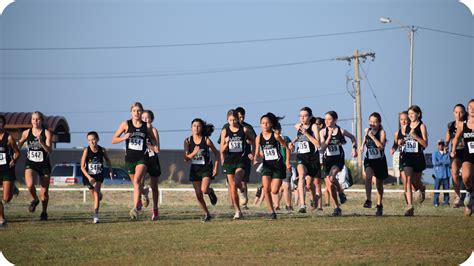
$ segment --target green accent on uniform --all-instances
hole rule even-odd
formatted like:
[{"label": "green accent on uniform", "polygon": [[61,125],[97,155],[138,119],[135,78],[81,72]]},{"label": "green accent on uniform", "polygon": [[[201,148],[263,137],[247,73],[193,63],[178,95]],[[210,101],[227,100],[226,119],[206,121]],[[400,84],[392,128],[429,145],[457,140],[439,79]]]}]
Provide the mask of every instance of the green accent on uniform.
[{"label": "green accent on uniform", "polygon": [[270,167],[263,166],[261,175],[264,176],[269,176],[273,178],[281,179],[285,179],[286,177],[286,169],[282,168],[283,169],[268,168]]},{"label": "green accent on uniform", "polygon": [[141,164],[146,165],[146,161],[144,159],[133,162],[125,162],[125,167],[129,175],[130,174],[135,174],[135,170],[136,166],[141,165]]},{"label": "green accent on uniform", "polygon": [[16,179],[16,177],[13,171],[7,171],[3,172],[0,172],[0,182],[7,181],[15,181]]},{"label": "green accent on uniform", "polygon": [[245,170],[245,166],[246,166],[245,162],[238,162],[240,163],[232,164],[228,164],[224,163],[222,167],[222,172],[225,174],[235,174],[236,170],[239,168]]},{"label": "green accent on uniform", "polygon": [[200,171],[196,172],[192,171],[190,173],[190,180],[191,182],[198,181],[202,181],[203,178],[208,177],[212,180],[215,178],[213,176],[212,178],[212,173],[209,171]]},{"label": "green accent on uniform", "polygon": [[51,167],[48,165],[41,165],[44,167],[40,168],[37,168],[36,166],[26,163],[25,168],[26,169],[30,169],[35,171],[40,176],[50,176],[51,172]]}]

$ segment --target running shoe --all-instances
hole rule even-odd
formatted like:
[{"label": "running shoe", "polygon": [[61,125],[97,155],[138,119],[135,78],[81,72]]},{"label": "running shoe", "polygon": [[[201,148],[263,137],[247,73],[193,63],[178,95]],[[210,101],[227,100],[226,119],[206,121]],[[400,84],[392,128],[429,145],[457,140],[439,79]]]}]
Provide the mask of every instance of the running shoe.
[{"label": "running shoe", "polygon": [[[248,201],[248,195],[247,191],[245,191],[241,193],[242,197],[242,201],[245,203],[249,202]],[[245,204],[244,204],[245,206],[247,205]]]},{"label": "running shoe", "polygon": [[138,210],[136,208],[132,208],[129,214],[130,218],[133,220],[138,220]]},{"label": "running shoe", "polygon": [[270,218],[273,220],[276,220],[277,218],[277,214],[274,212],[272,213]]},{"label": "running shoe", "polygon": [[301,205],[298,211],[300,213],[306,213],[306,205]]},{"label": "running shoe", "polygon": [[14,184],[13,187],[12,192],[13,196],[18,197],[18,196],[20,192],[17,186]]},{"label": "running shoe", "polygon": [[465,207],[471,207],[472,202],[472,198],[471,193],[467,192],[465,197],[464,202],[463,201]]},{"label": "running shoe", "polygon": [[93,223],[95,224],[99,223],[99,218],[98,214],[94,214],[93,217]]},{"label": "running shoe", "polygon": [[142,200],[144,203],[143,202],[143,207],[147,208],[148,207],[150,202],[149,195],[149,190],[151,190],[147,187],[142,189]]},{"label": "running shoe", "polygon": [[463,204],[460,198],[458,197],[456,197],[454,201],[453,208],[458,208],[462,206]]},{"label": "running shoe", "polygon": [[32,201],[31,200],[29,208],[29,212],[35,212],[36,208],[38,205],[40,201],[38,200],[40,199],[37,199]]},{"label": "running shoe", "polygon": [[407,206],[404,216],[414,216],[414,207],[412,206]]},{"label": "running shoe", "polygon": [[347,197],[346,197],[345,193],[341,192],[343,193],[339,193],[339,195],[340,203],[343,204],[347,201]]},{"label": "running shoe", "polygon": [[152,214],[151,220],[154,221],[158,220],[159,218],[159,213],[158,209],[153,209]]},{"label": "running shoe", "polygon": [[242,219],[242,213],[240,212],[236,212],[233,218],[233,220],[238,220]]},{"label": "running shoe", "polygon": [[376,205],[376,211],[375,215],[378,216],[382,216],[383,214],[383,205]]},{"label": "running shoe", "polygon": [[288,211],[293,211],[294,210],[292,206],[285,206],[285,210]]},{"label": "running shoe", "polygon": [[48,219],[48,214],[46,212],[42,212],[40,216],[40,220],[43,221],[47,221]]},{"label": "running shoe", "polygon": [[205,214],[205,215],[202,219],[203,222],[207,222],[211,220],[212,219],[210,214],[209,213]]},{"label": "running shoe", "polygon": [[136,209],[137,211],[141,211],[142,209],[143,203],[141,199],[138,201],[138,203]]},{"label": "running shoe", "polygon": [[248,208],[247,204],[245,204],[241,206],[241,209],[248,210],[249,210],[249,206]]},{"label": "running shoe", "polygon": [[0,221],[0,228],[3,227],[5,227],[7,224],[7,220],[4,219]]},{"label": "running shoe", "polygon": [[217,203],[218,199],[213,188],[209,188],[209,192],[208,193],[211,204],[215,206]]},{"label": "running shoe", "polygon": [[426,192],[425,194],[426,186],[423,185],[421,189],[420,188],[419,201],[420,204],[423,203],[426,197]]},{"label": "running shoe", "polygon": [[370,200],[366,200],[364,204],[363,205],[364,208],[371,208],[372,206],[372,202]]},{"label": "running shoe", "polygon": [[342,210],[338,207],[334,209],[332,215],[333,216],[337,217],[338,216],[342,216]]}]

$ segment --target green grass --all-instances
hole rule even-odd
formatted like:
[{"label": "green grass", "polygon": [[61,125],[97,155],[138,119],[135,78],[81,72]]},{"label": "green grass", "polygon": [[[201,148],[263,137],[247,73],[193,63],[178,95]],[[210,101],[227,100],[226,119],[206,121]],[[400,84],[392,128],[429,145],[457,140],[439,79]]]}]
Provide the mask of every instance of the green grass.
[{"label": "green grass", "polygon": [[198,209],[192,193],[178,193],[168,192],[164,195],[166,204],[160,210],[162,219],[156,222],[150,222],[150,210],[146,210],[137,222],[130,222],[127,216],[131,205],[130,192],[105,192],[100,224],[92,224],[90,199],[83,204],[81,192],[51,192],[50,221],[39,222],[40,205],[34,214],[26,212],[29,199],[23,191],[20,196],[7,206],[8,227],[0,229],[0,249],[9,260],[17,265],[32,264],[144,264],[321,264],[458,264],[466,260],[474,248],[474,217],[464,217],[461,209],[431,207],[431,198],[427,198],[425,204],[416,206],[416,217],[403,217],[403,200],[400,194],[387,194],[384,217],[374,217],[374,209],[361,208],[364,199],[362,194],[348,194],[349,201],[343,205],[343,217],[330,217],[331,209],[327,208],[321,213],[310,212],[303,214],[281,212],[277,221],[268,220],[265,206],[252,206],[250,210],[244,212],[245,219],[241,221],[231,221],[232,213],[225,194],[220,193],[218,206],[209,208],[216,219],[208,223],[201,223],[202,212]]}]

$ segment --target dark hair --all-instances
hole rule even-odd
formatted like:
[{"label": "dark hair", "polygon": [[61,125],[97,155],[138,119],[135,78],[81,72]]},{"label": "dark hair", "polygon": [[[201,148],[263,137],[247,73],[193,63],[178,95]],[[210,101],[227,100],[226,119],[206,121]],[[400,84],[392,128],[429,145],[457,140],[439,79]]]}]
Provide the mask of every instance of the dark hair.
[{"label": "dark hair", "polygon": [[371,118],[369,117],[373,117],[377,118],[378,122],[381,123],[382,123],[382,119],[380,114],[378,112],[374,112],[368,117]]},{"label": "dark hair", "polygon": [[87,136],[92,135],[93,136],[98,140],[99,140],[99,136],[97,132],[95,131],[91,131],[87,133]]},{"label": "dark hair", "polygon": [[467,120],[467,114],[466,109],[464,105],[460,103],[459,103],[455,105],[453,109],[453,111],[458,107],[460,107],[462,110],[464,114],[463,113],[462,119],[463,121]]},{"label": "dark hair", "polygon": [[315,120],[315,124],[319,124],[321,125],[321,129],[325,128],[326,126],[325,127],[325,122],[323,118],[319,117],[316,117]]},{"label": "dark hair", "polygon": [[191,125],[195,122],[197,122],[201,124],[201,136],[208,137],[210,137],[214,131],[214,125],[209,123],[209,124],[204,121],[200,118],[196,118],[192,120]]},{"label": "dark hair", "polygon": [[335,120],[338,120],[338,116],[337,112],[333,111],[329,111],[325,113],[328,114]]},{"label": "dark hair", "polygon": [[148,113],[149,117],[150,115],[151,122],[153,122],[155,117],[154,118],[154,113],[150,110],[144,110],[143,113]]},{"label": "dark hair", "polygon": [[418,114],[419,114],[419,119],[421,122],[422,118],[422,112],[420,107],[416,105],[413,105],[409,107],[407,111],[411,111],[410,110]]},{"label": "dark hair", "polygon": [[474,102],[474,98],[472,99],[467,103],[469,104],[473,102]]},{"label": "dark hair", "polygon": [[4,115],[0,115],[0,120],[2,120],[5,127],[6,121],[6,119]]},{"label": "dark hair", "polygon": [[241,114],[244,115],[246,114],[245,109],[242,107],[237,107],[235,110],[236,112]]},{"label": "dark hair", "polygon": [[313,113],[311,108],[306,106],[302,108],[301,107],[300,111],[304,111],[308,112],[309,116],[312,117],[313,117]]},{"label": "dark hair", "polygon": [[272,130],[277,130],[281,131],[281,125],[279,121],[285,118],[283,117],[278,117],[273,114],[274,113],[268,112],[268,113],[264,115],[260,118],[260,122],[263,118],[268,118],[270,121],[272,125]]}]

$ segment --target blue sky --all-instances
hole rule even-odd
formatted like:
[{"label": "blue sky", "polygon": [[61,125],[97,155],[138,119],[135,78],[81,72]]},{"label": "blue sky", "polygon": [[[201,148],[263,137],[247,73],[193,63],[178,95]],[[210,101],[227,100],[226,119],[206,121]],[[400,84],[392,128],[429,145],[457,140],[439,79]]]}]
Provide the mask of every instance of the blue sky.
[{"label": "blue sky", "polygon": [[[391,136],[397,125],[397,114],[408,106],[409,46],[406,29],[393,29],[397,24],[380,24],[379,17],[388,16],[406,24],[474,36],[473,17],[466,7],[455,0],[357,1],[195,1],[135,1],[19,0],[6,8],[0,19],[0,111],[42,111],[48,115],[61,115],[67,118],[72,132],[72,143],[58,145],[58,147],[86,146],[85,131],[96,130],[100,132],[102,146],[120,148],[124,145],[111,145],[111,137],[120,122],[129,118],[129,105],[137,100],[156,113],[156,125],[161,132],[162,148],[181,149],[183,139],[191,133],[178,130],[188,129],[193,118],[200,117],[220,127],[226,120],[225,116],[227,109],[241,105],[247,109],[247,122],[257,125],[260,116],[269,111],[286,116],[283,123],[292,124],[298,120],[298,109],[308,105],[321,117],[327,110],[336,110],[341,118],[353,119],[353,100],[347,92],[346,75],[353,76],[353,66],[341,61],[326,61],[280,67],[258,68],[264,66],[328,59],[352,54],[354,50],[376,52],[376,60],[363,63],[362,98],[363,125],[367,126],[367,117],[372,111],[383,112],[383,124]],[[452,120],[452,108],[457,102],[465,103],[473,97],[473,39],[419,28],[415,36],[413,102],[423,109],[431,143],[428,151],[432,151],[435,141],[444,136],[447,123]],[[235,41],[341,33],[377,29],[384,30],[362,33],[257,42],[243,42],[208,45],[188,45],[200,43]],[[202,74],[209,69],[220,70],[239,67],[256,69]],[[296,132],[290,127],[285,127],[286,134],[293,138]],[[351,130],[351,121],[340,121],[341,126]],[[8,48],[48,48],[41,50],[12,50]],[[381,106],[381,111],[374,98],[375,94]],[[170,44],[186,44],[175,46],[158,46]]]}]

